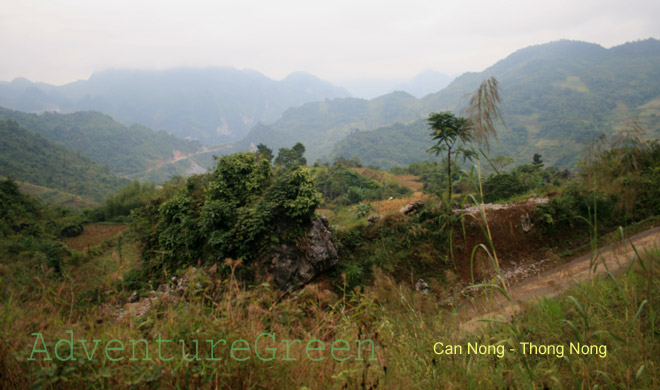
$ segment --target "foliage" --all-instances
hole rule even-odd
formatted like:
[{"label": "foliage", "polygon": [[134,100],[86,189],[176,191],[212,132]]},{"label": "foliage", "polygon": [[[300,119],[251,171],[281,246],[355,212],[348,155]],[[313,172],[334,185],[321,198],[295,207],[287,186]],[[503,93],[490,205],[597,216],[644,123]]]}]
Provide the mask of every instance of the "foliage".
[{"label": "foliage", "polygon": [[337,156],[333,162],[333,166],[342,166],[346,168],[362,168],[362,165],[359,158],[360,157],[346,158],[342,156]]},{"label": "foliage", "polygon": [[201,146],[198,142],[183,140],[161,131],[157,132],[140,125],[125,126],[106,115],[96,112],[78,112],[70,114],[63,114],[48,112],[38,115],[9,110],[0,107],[0,119],[12,119],[28,130],[38,134],[52,142],[62,146],[75,153],[82,154],[98,164],[108,166],[112,173],[124,175],[142,172],[165,160],[171,159],[175,150],[182,154],[195,153]]},{"label": "foliage", "polygon": [[346,160],[337,160],[333,166],[329,168],[320,170],[315,176],[315,180],[318,189],[321,193],[326,201],[331,201],[337,204],[347,205],[360,203],[364,200],[372,201],[386,199],[390,197],[398,198],[404,196],[409,195],[413,192],[407,187],[401,186],[391,182],[382,183],[368,178],[353,169],[347,168],[347,164]]},{"label": "foliage", "polygon": [[452,162],[451,158],[452,152],[452,148],[457,147],[454,151],[455,156],[461,155],[466,159],[471,159],[475,156],[475,152],[462,146],[473,139],[470,126],[468,119],[457,117],[450,112],[444,112],[442,113],[430,113],[428,120],[429,125],[432,130],[431,137],[435,144],[428,151],[438,155],[446,152],[447,182],[447,198],[448,204],[452,197],[452,176],[451,172]]},{"label": "foliage", "polygon": [[129,215],[132,210],[139,208],[145,205],[148,200],[154,195],[156,190],[154,183],[146,183],[142,184],[137,180],[134,181],[121,188],[117,193],[109,195],[105,200],[100,211],[103,220],[110,220]]},{"label": "foliage", "polygon": [[228,257],[252,261],[258,258],[262,251],[267,251],[272,243],[282,240],[296,240],[305,226],[309,224],[320,199],[310,175],[299,168],[274,171],[267,160],[258,158],[255,153],[242,153],[220,157],[212,174],[194,176],[183,182],[171,183],[138,213],[134,228],[144,246],[143,257],[149,269],[171,269],[200,261],[206,262],[221,261]]},{"label": "foliage", "polygon": [[[414,216],[410,220],[399,214],[388,215],[375,224],[358,225],[348,229],[336,231],[342,260],[334,272],[335,283],[340,284],[339,278],[346,273],[348,289],[352,289],[357,286],[366,286],[372,283],[375,271],[388,275],[400,282],[410,283],[411,274],[431,281],[440,278],[442,267],[450,268],[449,253],[449,234],[446,226],[448,215],[442,210],[426,210]],[[359,205],[357,211],[366,215],[367,210],[360,210]]]},{"label": "foliage", "polygon": [[490,203],[495,201],[509,198],[513,196],[525,193],[529,189],[521,181],[518,175],[511,173],[501,173],[503,174],[493,175],[483,181],[484,202]]},{"label": "foliage", "polygon": [[0,180],[0,265],[2,266],[0,276],[7,283],[24,283],[32,278],[36,270],[42,267],[49,268],[59,276],[63,261],[70,256],[70,252],[59,239],[62,229],[73,224],[80,224],[69,212],[61,209],[49,209],[44,207],[36,200],[19,192],[18,185],[11,179]]},{"label": "foliage", "polygon": [[112,174],[104,167],[77,153],[71,152],[63,147],[52,143],[46,139],[21,127],[15,121],[0,121],[0,175],[35,184],[87,197],[98,201],[117,190],[128,181]]},{"label": "foliage", "polygon": [[272,149],[262,143],[261,143],[257,145],[257,149],[256,153],[262,158],[266,159],[269,163],[273,160],[274,157]]},{"label": "foliage", "polygon": [[302,143],[298,142],[291,148],[279,148],[278,155],[274,162],[278,166],[282,166],[286,168],[291,168],[306,165],[306,160],[304,157],[305,147]]},{"label": "foliage", "polygon": [[572,176],[568,170],[562,170],[552,167],[544,169],[540,154],[535,154],[532,163],[518,166],[510,172],[494,174],[489,175],[483,182],[484,202],[490,202],[501,201],[531,191],[542,193],[549,186],[558,186]]},{"label": "foliage", "polygon": [[577,178],[569,183],[560,194],[545,205],[539,205],[537,211],[539,218],[544,224],[544,228],[550,232],[554,232],[558,229],[569,227],[574,229],[587,230],[584,221],[595,221],[600,231],[631,223],[660,213],[660,188],[657,184],[660,180],[660,143],[656,140],[620,146],[615,144],[596,155],[593,161],[585,163]]}]

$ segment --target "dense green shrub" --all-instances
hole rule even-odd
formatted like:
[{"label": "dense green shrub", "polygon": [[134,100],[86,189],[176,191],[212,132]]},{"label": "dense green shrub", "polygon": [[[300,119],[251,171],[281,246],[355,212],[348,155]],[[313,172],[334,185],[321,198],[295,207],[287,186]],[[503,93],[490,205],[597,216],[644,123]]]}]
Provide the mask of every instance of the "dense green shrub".
[{"label": "dense green shrub", "polygon": [[131,210],[144,206],[147,200],[155,194],[155,187],[154,182],[141,184],[137,179],[123,187],[116,193],[111,195],[106,198],[100,211],[104,220],[110,220],[129,215]]},{"label": "dense green shrub", "polygon": [[361,224],[348,229],[341,229],[336,232],[342,260],[333,273],[337,285],[344,282],[338,278],[345,276],[347,289],[370,284],[373,272],[376,269],[400,281],[410,282],[411,275],[428,280],[443,278],[443,265],[447,268],[451,268],[449,245],[449,232],[448,225],[455,216],[446,213],[444,209],[425,209],[409,218],[398,214],[388,215],[374,224]]},{"label": "dense green shrub", "polygon": [[228,257],[250,261],[255,260],[274,243],[283,240],[294,242],[302,236],[305,227],[309,224],[321,198],[309,174],[301,169],[273,169],[267,159],[260,159],[253,153],[241,153],[222,157],[213,172],[207,175],[194,176],[181,183],[171,183],[138,213],[133,228],[143,245],[143,258],[151,269],[172,268],[187,264],[221,261]]},{"label": "dense green shrub", "polygon": [[[3,283],[11,283],[23,284],[31,282],[38,269],[46,270],[50,268],[54,271],[54,276],[60,276],[63,261],[72,254],[59,239],[62,228],[72,223],[79,223],[66,210],[58,209],[49,209],[43,206],[36,200],[24,194],[20,193],[16,182],[10,179],[0,180],[0,264],[3,271],[0,275]],[[1,288],[0,297],[5,290]]]},{"label": "dense green shrub", "polygon": [[317,189],[322,193],[324,198],[329,201],[333,201],[338,204],[349,205],[358,203],[365,200],[372,201],[386,199],[390,197],[398,198],[412,194],[412,190],[407,187],[401,186],[395,183],[388,183],[382,184],[374,180],[368,178],[353,170],[347,168],[347,163],[341,161],[332,167],[319,171],[315,178],[317,185]]},{"label": "dense green shrub", "polygon": [[497,200],[506,199],[512,196],[521,194],[526,192],[528,189],[520,179],[518,175],[511,173],[502,173],[504,174],[492,175],[483,181],[484,202],[493,202]]},{"label": "dense green shrub", "polygon": [[601,153],[590,163],[584,165],[578,177],[567,185],[559,196],[555,197],[547,204],[538,206],[536,211],[544,229],[550,232],[563,228],[586,229],[597,225],[600,230],[626,225],[660,213],[660,143],[657,140],[637,143],[629,146],[612,148]]}]

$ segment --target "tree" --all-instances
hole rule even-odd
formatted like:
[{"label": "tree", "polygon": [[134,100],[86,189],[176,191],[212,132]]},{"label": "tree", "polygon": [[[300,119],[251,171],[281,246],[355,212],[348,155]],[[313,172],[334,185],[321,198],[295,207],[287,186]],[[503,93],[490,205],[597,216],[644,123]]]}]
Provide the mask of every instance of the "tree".
[{"label": "tree", "polygon": [[478,145],[485,145],[488,149],[490,137],[497,137],[495,125],[498,121],[504,123],[499,109],[500,99],[498,89],[499,85],[495,78],[491,77],[481,83],[479,87],[473,94],[465,111],[467,118],[457,117],[450,112],[438,113],[430,113],[428,122],[433,131],[431,135],[436,144],[427,151],[437,154],[447,151],[447,178],[448,202],[451,201],[451,156],[452,148],[456,147],[455,154],[463,154],[464,160],[474,158],[477,154],[471,149],[464,148],[462,144],[475,141]]},{"label": "tree", "polygon": [[514,159],[508,156],[498,155],[493,159],[492,160],[492,164],[496,171],[496,173],[500,173],[505,167],[513,163]]},{"label": "tree", "polygon": [[537,168],[542,168],[544,164],[543,163],[542,156],[539,154],[535,153],[533,157],[533,160],[532,165]]},{"label": "tree", "polygon": [[273,150],[261,142],[257,147],[257,154],[259,157],[264,159],[270,163],[274,157]]},{"label": "tree", "polygon": [[302,143],[298,142],[291,148],[281,148],[279,149],[277,158],[275,160],[275,165],[284,167],[289,168],[297,166],[306,165],[306,160],[303,156],[305,151],[305,147]]},{"label": "tree", "polygon": [[455,155],[463,154],[464,159],[471,159],[476,155],[472,150],[464,148],[463,145],[471,140],[470,130],[467,118],[457,117],[450,112],[443,112],[439,113],[431,113],[428,119],[428,123],[432,130],[431,137],[437,143],[426,151],[439,155],[446,152],[447,159],[447,203],[450,204],[452,192],[451,162],[452,150]]}]

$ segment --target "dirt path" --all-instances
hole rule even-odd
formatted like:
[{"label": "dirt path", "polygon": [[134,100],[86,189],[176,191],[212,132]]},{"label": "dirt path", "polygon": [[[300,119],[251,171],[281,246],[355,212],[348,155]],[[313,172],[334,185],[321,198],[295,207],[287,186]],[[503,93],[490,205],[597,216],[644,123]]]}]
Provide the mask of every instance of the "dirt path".
[{"label": "dirt path", "polygon": [[[176,155],[171,158],[164,161],[161,164],[153,166],[143,171],[121,176],[124,178],[130,179],[134,177],[138,177],[147,173],[151,171],[162,167],[168,165],[170,165],[183,160],[188,160],[193,157],[208,153],[218,152],[226,149],[226,145],[223,145],[208,149],[210,148],[204,147],[197,151],[190,154],[177,156]],[[190,161],[205,172],[205,169],[197,164],[192,160]]]},{"label": "dirt path", "polygon": [[577,283],[590,279],[597,275],[607,274],[603,262],[613,274],[624,272],[636,254],[630,244],[630,240],[643,258],[646,249],[660,248],[660,226],[633,236],[619,243],[605,246],[599,249],[597,261],[598,265],[596,273],[590,268],[591,254],[586,254],[558,267],[546,271],[515,284],[509,285],[510,295],[513,300],[513,305],[497,293],[492,299],[480,298],[459,308],[457,318],[461,325],[461,331],[471,331],[481,326],[484,322],[469,322],[478,318],[510,318],[513,313],[521,311],[521,303],[542,297],[554,297]]}]

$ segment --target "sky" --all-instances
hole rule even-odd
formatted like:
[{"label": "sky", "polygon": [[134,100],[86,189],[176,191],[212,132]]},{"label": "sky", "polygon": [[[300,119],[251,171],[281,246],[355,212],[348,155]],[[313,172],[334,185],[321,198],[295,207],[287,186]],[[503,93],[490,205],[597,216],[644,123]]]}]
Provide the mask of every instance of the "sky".
[{"label": "sky", "polygon": [[17,77],[59,85],[88,77],[95,71],[113,68],[160,69],[183,66],[193,67],[224,66],[256,70],[273,79],[281,79],[296,71],[305,71],[338,85],[387,81],[398,82],[408,79],[425,70],[432,70],[451,75],[459,75],[467,71],[480,71],[517,50],[532,45],[563,39],[582,40],[610,47],[639,39],[660,38],[660,0],[551,0],[466,0],[460,1],[428,0],[267,0],[159,1],[136,0],[2,0],[0,11],[0,81],[9,81]]}]

